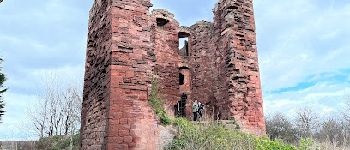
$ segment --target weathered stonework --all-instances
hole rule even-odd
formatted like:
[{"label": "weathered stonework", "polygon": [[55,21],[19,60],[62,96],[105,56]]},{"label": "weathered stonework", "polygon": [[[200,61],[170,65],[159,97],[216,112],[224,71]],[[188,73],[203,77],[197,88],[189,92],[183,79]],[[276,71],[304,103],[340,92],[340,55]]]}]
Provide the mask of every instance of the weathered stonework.
[{"label": "weathered stonework", "polygon": [[[192,117],[191,107],[194,100],[198,100],[206,105],[206,116],[211,119],[228,120],[234,119],[238,122],[243,130],[249,132],[260,135],[265,133],[265,126],[262,107],[262,96],[260,82],[256,43],[255,26],[252,0],[219,0],[214,10],[214,22],[200,21],[190,27],[180,27],[173,14],[165,10],[148,11],[152,5],[149,0],[96,0],[90,12],[88,42],[84,88],[84,97],[82,115],[81,140],[81,149],[159,149],[159,135],[158,120],[148,102],[148,98],[151,88],[151,81],[153,77],[158,80],[160,97],[165,101],[165,109],[170,116],[177,116]],[[188,38],[183,47],[179,49],[179,38]]]}]

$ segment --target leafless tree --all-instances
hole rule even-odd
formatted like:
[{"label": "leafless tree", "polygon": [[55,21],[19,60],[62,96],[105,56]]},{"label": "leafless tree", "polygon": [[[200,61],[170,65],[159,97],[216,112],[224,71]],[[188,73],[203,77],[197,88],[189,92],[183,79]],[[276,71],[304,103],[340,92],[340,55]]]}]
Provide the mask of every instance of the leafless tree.
[{"label": "leafless tree", "polygon": [[31,119],[38,134],[40,138],[53,136],[58,135],[75,135],[80,126],[80,116],[82,97],[82,93],[76,87],[72,86],[65,86],[67,87],[61,85],[62,82],[58,82],[55,77],[51,77],[46,82],[45,80],[44,87],[41,91],[40,98],[37,105],[30,111]]},{"label": "leafless tree", "polygon": [[298,131],[298,134],[300,138],[308,138],[312,137],[313,133],[314,133],[318,126],[318,116],[309,108],[306,107],[299,110],[296,115],[297,115],[296,117],[295,124]]},{"label": "leafless tree", "polygon": [[337,119],[333,118],[329,118],[323,122],[322,123],[320,131],[316,134],[317,139],[322,142],[329,142],[335,145],[339,145],[342,144],[343,140],[343,129],[342,122]]},{"label": "leafless tree", "polygon": [[81,93],[75,88],[69,88],[63,95],[65,100],[63,106],[64,106],[62,112],[64,117],[62,122],[63,124],[64,130],[63,134],[67,135],[71,132],[75,132],[77,126],[78,128],[80,124],[80,120],[81,104],[82,100]]},{"label": "leafless tree", "polygon": [[343,122],[344,129],[343,131],[344,141],[347,141],[343,144],[350,146],[350,96],[347,96],[346,98],[345,107],[342,114],[343,114],[344,121]]},{"label": "leafless tree", "polygon": [[343,113],[344,118],[346,121],[350,123],[350,97],[349,95],[346,99],[345,106]]},{"label": "leafless tree", "polygon": [[47,101],[44,101],[35,107],[36,108],[42,108],[39,110],[30,110],[30,112],[29,113],[34,125],[35,129],[38,133],[39,137],[42,138],[44,137],[47,125],[47,114],[48,116],[47,109]]}]

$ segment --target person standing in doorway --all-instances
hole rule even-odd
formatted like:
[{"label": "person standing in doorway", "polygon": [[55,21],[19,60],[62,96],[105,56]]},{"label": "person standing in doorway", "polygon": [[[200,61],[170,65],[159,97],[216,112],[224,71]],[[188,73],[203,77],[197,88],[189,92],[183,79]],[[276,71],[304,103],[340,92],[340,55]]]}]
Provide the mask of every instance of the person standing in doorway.
[{"label": "person standing in doorway", "polygon": [[193,117],[193,121],[197,121],[198,108],[198,104],[197,100],[193,103],[192,107]]}]

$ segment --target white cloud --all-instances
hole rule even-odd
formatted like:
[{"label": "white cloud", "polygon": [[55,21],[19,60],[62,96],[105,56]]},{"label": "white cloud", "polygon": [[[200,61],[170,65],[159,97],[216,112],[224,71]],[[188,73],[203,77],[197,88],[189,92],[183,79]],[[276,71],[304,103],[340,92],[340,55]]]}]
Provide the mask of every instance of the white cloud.
[{"label": "white cloud", "polygon": [[92,0],[87,1],[53,0],[42,1],[40,0],[34,0],[30,1],[5,1],[1,4],[0,15],[0,22],[1,26],[0,35],[0,55],[5,60],[3,64],[5,73],[8,79],[5,84],[9,89],[4,96],[6,113],[0,125],[0,140],[23,140],[32,139],[33,133],[27,128],[32,125],[28,120],[27,110],[38,100],[38,95],[40,95],[43,82],[47,75],[53,73],[57,75],[62,85],[72,84],[82,89],[87,32],[88,12],[90,8]]},{"label": "white cloud", "polygon": [[339,112],[343,110],[346,100],[346,95],[350,94],[350,84],[335,84],[323,82],[316,85],[300,91],[295,91],[280,93],[275,93],[269,94],[264,97],[264,108],[265,114],[269,114],[277,112],[282,112],[290,116],[294,116],[297,110],[304,107],[311,108],[321,116],[319,117],[325,117],[335,113],[335,112]]},{"label": "white cloud", "polygon": [[276,1],[268,0],[263,2],[255,1],[258,36],[258,43],[262,75],[263,87],[265,91],[275,90],[279,88],[289,87],[305,81],[308,77],[327,72],[335,72],[341,69],[347,69],[350,65],[348,58],[350,54],[350,47],[346,41],[350,41],[350,30],[347,25],[350,21],[345,19],[350,17],[349,3],[335,9],[330,5],[326,5],[332,1],[319,2],[314,0],[298,0]]}]

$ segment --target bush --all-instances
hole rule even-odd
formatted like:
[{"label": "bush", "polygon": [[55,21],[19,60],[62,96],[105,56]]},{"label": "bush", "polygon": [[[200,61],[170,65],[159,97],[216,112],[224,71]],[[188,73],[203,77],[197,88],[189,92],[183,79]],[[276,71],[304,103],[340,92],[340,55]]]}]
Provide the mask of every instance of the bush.
[{"label": "bush", "polygon": [[[51,136],[53,137],[49,137],[41,138],[36,144],[36,148],[40,150],[62,150],[69,149],[70,147],[71,137],[69,136]],[[73,150],[78,150],[79,148],[79,142],[80,136],[81,135],[77,134],[73,136]]]},{"label": "bush", "polygon": [[265,150],[269,149],[274,150],[296,150],[298,149],[294,146],[289,144],[282,143],[284,142],[281,140],[270,140],[269,138],[263,137],[265,138],[256,138],[256,149],[259,150]]},{"label": "bush", "polygon": [[259,137],[241,132],[237,130],[228,129],[221,125],[216,123],[200,124],[194,124],[186,119],[184,118],[176,118],[173,122],[178,129],[178,135],[166,149],[171,150],[191,150],[195,149],[202,150],[224,150],[228,149],[243,150],[309,150],[313,142],[310,140],[302,140],[298,147],[285,143],[281,140],[271,140],[267,137]]},{"label": "bush", "polygon": [[298,143],[297,129],[293,126],[293,124],[289,121],[287,117],[280,113],[276,113],[275,115],[270,118],[271,117],[267,117],[266,122],[266,127],[267,133],[272,140],[279,139],[284,140],[282,141],[292,144],[294,144]]}]

